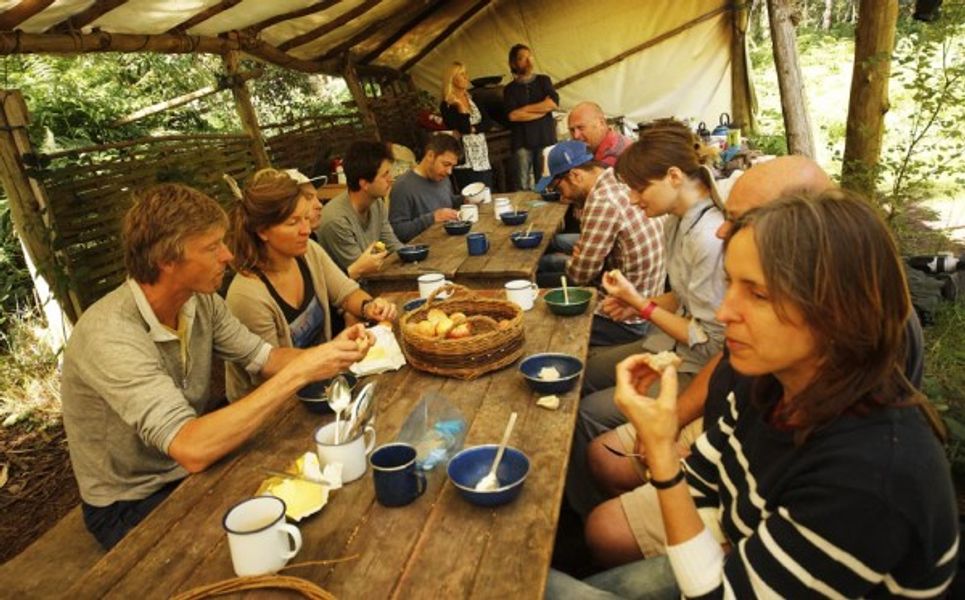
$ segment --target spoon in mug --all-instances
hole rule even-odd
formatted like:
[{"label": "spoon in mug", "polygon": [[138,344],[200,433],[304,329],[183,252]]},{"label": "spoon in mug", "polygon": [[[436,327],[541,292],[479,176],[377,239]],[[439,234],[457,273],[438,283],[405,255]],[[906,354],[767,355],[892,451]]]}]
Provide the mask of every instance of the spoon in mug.
[{"label": "spoon in mug", "polygon": [[489,471],[473,488],[477,491],[492,491],[498,489],[500,485],[496,475],[497,469],[500,463],[517,418],[517,413],[513,412],[510,416],[496,455],[492,465]]},{"label": "spoon in mug", "polygon": [[345,377],[339,374],[331,384],[329,405],[336,414],[335,441],[336,444],[340,443],[340,426],[341,414],[349,405],[352,399],[350,387]]}]

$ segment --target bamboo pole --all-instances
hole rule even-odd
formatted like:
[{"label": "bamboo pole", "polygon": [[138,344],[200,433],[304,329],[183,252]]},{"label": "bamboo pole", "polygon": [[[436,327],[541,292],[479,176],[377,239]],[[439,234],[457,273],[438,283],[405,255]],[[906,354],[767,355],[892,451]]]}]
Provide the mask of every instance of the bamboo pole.
[{"label": "bamboo pole", "polygon": [[364,124],[373,130],[377,140],[381,140],[381,135],[379,129],[377,120],[369,104],[368,100],[358,76],[356,68],[352,61],[348,59],[343,72],[343,76],[356,104],[358,111],[362,118]]},{"label": "bamboo pole", "polygon": [[236,51],[230,51],[223,56],[225,71],[230,79],[232,93],[234,97],[236,107],[244,129],[251,139],[252,153],[258,169],[270,166],[270,162],[263,137],[259,126],[257,116],[251,101],[250,93],[244,80],[240,78],[238,69],[241,55]]},{"label": "bamboo pole", "polygon": [[77,296],[70,292],[66,274],[62,272],[62,263],[57,258],[50,242],[50,213],[45,193],[40,183],[29,177],[25,169],[25,157],[34,154],[26,129],[29,122],[29,115],[23,98],[19,90],[0,91],[0,180],[7,195],[14,229],[21,240],[30,261],[37,266],[46,282],[52,289],[61,308],[72,322],[76,322],[82,312]]},{"label": "bamboo pole", "polygon": [[898,0],[861,0],[856,31],[855,54],[846,131],[846,138],[842,170],[842,185],[871,197],[875,195],[878,164],[880,156],[885,112],[889,111],[888,88],[891,66],[891,54],[894,49],[898,9]]},{"label": "bamboo pole", "polygon": [[813,158],[815,154],[814,142],[806,100],[804,81],[799,64],[794,26],[791,20],[791,8],[788,0],[767,0],[773,51],[779,86],[788,150],[790,154],[798,154]]}]

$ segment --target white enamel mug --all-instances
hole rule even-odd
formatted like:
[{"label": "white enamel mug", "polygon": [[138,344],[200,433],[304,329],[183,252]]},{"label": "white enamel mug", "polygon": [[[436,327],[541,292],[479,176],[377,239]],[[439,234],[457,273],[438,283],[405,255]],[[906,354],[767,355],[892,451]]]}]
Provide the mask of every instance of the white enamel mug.
[{"label": "white enamel mug", "polygon": [[504,285],[507,299],[519,305],[522,310],[527,311],[533,308],[535,300],[538,295],[538,286],[533,282],[526,280],[513,280]]},{"label": "white enamel mug", "polygon": [[[441,273],[428,273],[419,276],[417,279],[419,292],[421,298],[427,298],[435,290],[449,283]],[[441,299],[444,296],[440,295]]]},{"label": "white enamel mug", "polygon": [[228,510],[223,519],[223,527],[227,534],[230,553],[234,570],[238,576],[264,575],[277,572],[301,549],[302,539],[298,528],[285,522],[286,505],[281,499],[273,496],[257,496],[241,501]]},{"label": "white enamel mug", "polygon": [[[334,443],[336,422],[332,422],[317,429],[314,436],[318,456],[322,467],[329,464],[338,463],[342,464],[342,479],[343,483],[355,481],[363,476],[367,467],[367,457],[374,447],[376,437],[374,428],[368,426],[354,438],[338,444]],[[347,424],[343,421],[340,426],[346,428]]]},{"label": "white enamel mug", "polygon": [[493,205],[494,216],[498,219],[501,214],[507,212],[513,212],[513,207],[510,199],[505,197],[495,198]]},{"label": "white enamel mug", "polygon": [[478,222],[479,214],[478,206],[473,204],[463,204],[459,210],[459,219],[465,221],[474,223]]},{"label": "white enamel mug", "polygon": [[464,187],[461,192],[464,197],[469,203],[476,204],[487,203],[491,198],[491,191],[483,182],[475,182]]}]

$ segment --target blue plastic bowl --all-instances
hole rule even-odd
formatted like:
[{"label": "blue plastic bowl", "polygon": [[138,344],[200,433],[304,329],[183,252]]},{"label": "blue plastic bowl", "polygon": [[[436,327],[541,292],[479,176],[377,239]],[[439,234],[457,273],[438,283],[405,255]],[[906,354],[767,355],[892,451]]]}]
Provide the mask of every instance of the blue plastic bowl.
[{"label": "blue plastic bowl", "polygon": [[404,303],[403,308],[404,312],[410,312],[419,308],[425,304],[426,300],[425,298],[417,298]]},{"label": "blue plastic bowl", "polygon": [[470,221],[452,220],[444,223],[444,228],[449,235],[464,235],[470,231],[472,224]]},{"label": "blue plastic bowl", "polygon": [[398,251],[398,255],[403,262],[415,262],[424,260],[428,255],[430,246],[423,244],[411,245],[402,247]]},{"label": "blue plastic bowl", "polygon": [[526,249],[538,247],[542,241],[543,237],[543,231],[531,231],[529,235],[525,235],[525,232],[515,232],[509,235],[512,242],[517,248]]},{"label": "blue plastic bowl", "polygon": [[523,452],[512,447],[506,448],[496,474],[501,486],[493,491],[477,491],[473,488],[489,471],[498,449],[498,445],[490,444],[467,448],[454,455],[448,464],[447,473],[452,483],[466,500],[476,505],[488,507],[501,505],[512,501],[519,495],[530,467],[529,459]]},{"label": "blue plastic bowl", "polygon": [[[583,368],[583,364],[581,360],[571,355],[560,353],[539,353],[524,358],[519,365],[519,370],[533,390],[543,395],[563,393],[567,392],[573,388]],[[539,378],[540,370],[547,367],[555,367],[560,374],[560,378],[552,381]]]},{"label": "blue plastic bowl", "polygon": [[500,219],[507,225],[516,226],[525,223],[528,217],[528,211],[517,211],[515,212],[504,212],[500,214]]},{"label": "blue plastic bowl", "polygon": [[[296,392],[296,396],[301,402],[310,412],[322,414],[329,413],[333,413],[329,405],[329,399],[327,396],[327,390],[333,380],[326,379],[311,383],[301,388]],[[341,373],[346,379],[351,390],[353,391],[359,379],[350,372]]]}]

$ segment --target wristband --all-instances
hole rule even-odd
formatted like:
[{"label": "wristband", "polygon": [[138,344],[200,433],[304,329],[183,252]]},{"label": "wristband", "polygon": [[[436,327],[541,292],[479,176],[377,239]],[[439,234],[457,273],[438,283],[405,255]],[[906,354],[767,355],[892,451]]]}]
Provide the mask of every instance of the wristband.
[{"label": "wristband", "polygon": [[667,480],[656,480],[651,478],[649,482],[653,487],[659,490],[669,489],[675,486],[685,479],[685,472],[683,468],[680,468],[675,476]]},{"label": "wristband", "polygon": [[659,307],[655,302],[651,300],[644,308],[639,311],[639,316],[645,320],[649,321],[653,312]]}]

